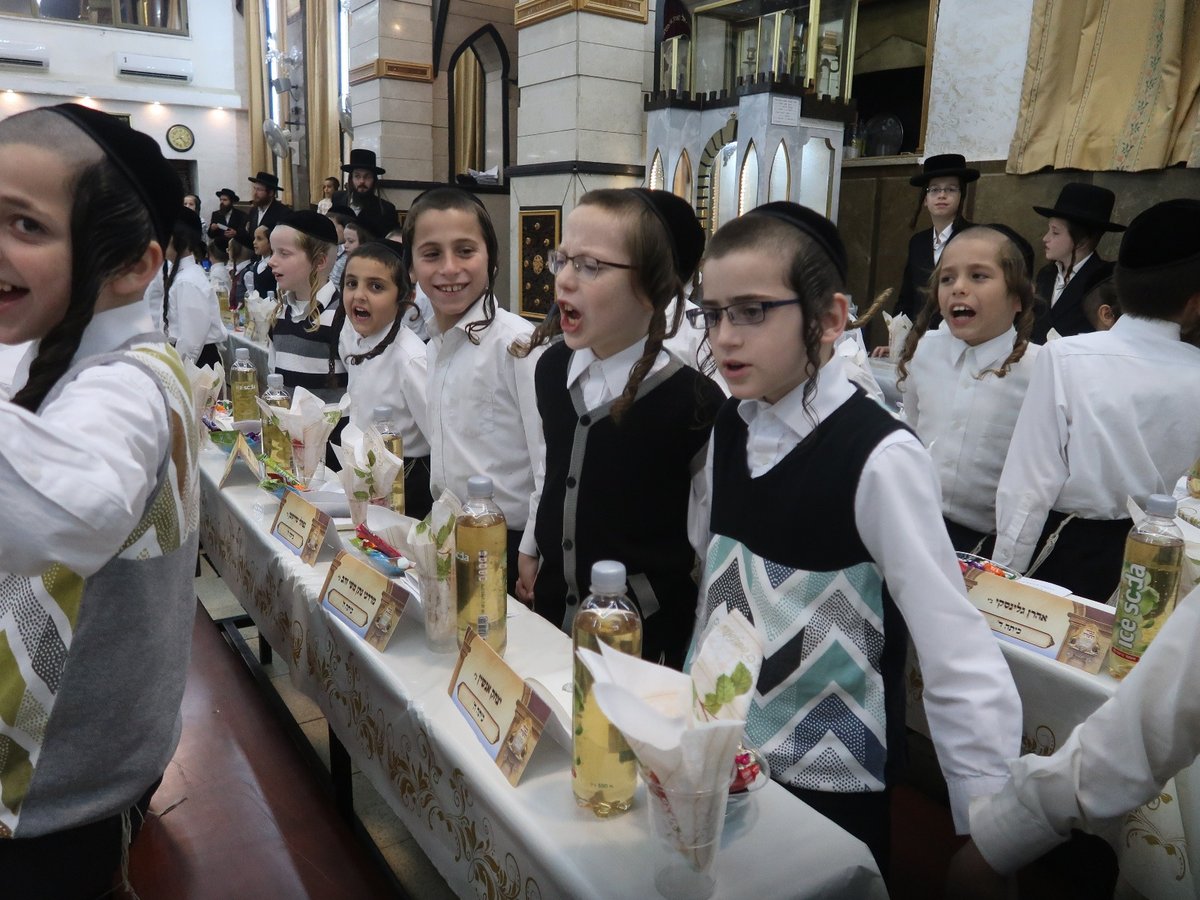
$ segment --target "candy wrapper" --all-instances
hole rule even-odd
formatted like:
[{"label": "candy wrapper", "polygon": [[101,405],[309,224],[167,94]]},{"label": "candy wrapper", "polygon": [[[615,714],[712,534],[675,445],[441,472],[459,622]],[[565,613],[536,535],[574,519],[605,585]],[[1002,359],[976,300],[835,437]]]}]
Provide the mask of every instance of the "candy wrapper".
[{"label": "candy wrapper", "polygon": [[246,336],[252,340],[263,342],[267,340],[269,330],[278,314],[280,302],[261,297],[255,290],[245,297],[245,303],[247,315],[246,324]]},{"label": "candy wrapper", "polygon": [[373,427],[364,432],[348,427],[342,433],[341,446],[334,445],[333,450],[342,468],[338,474],[350,504],[352,518],[356,526],[365,522],[366,504],[390,500],[393,483],[403,472],[403,460],[387,450],[383,439]]},{"label": "candy wrapper", "polygon": [[408,548],[417,573],[425,619],[427,645],[436,652],[454,652],[457,642],[457,603],[454,577],[455,525],[462,504],[452,492],[445,490],[434,504],[428,517],[412,527],[408,540]]},{"label": "candy wrapper", "polygon": [[225,383],[225,374],[223,366],[219,363],[198,368],[191,359],[184,359],[184,367],[192,392],[196,413],[201,422],[205,419],[211,420],[213,408],[220,397]]},{"label": "candy wrapper", "polygon": [[301,482],[308,482],[323,463],[328,438],[349,405],[349,396],[345,395],[337,404],[327,404],[303,387],[296,387],[289,410],[272,406],[271,411],[277,417],[279,426],[292,442],[294,471]]},{"label": "candy wrapper", "polygon": [[905,313],[893,317],[885,311],[883,314],[889,337],[889,359],[898,362],[903,354],[905,343],[913,324]]},{"label": "candy wrapper", "polygon": [[650,663],[601,644],[601,654],[582,648],[576,651],[595,679],[593,689],[596,701],[610,722],[622,733],[637,758],[650,789],[651,803],[672,804],[664,811],[677,839],[674,844],[697,872],[708,869],[717,850],[734,761],[738,752],[754,683],[762,666],[762,641],[744,617],[736,611],[711,626],[693,662],[691,675]]}]

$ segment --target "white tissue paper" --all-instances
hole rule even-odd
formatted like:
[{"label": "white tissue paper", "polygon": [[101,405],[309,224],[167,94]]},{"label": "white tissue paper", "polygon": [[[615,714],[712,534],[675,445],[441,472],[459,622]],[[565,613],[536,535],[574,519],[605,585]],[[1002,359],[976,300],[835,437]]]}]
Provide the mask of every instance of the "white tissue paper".
[{"label": "white tissue paper", "polygon": [[889,358],[894,362],[899,362],[902,355],[907,337],[912,328],[912,322],[905,313],[893,317],[885,311],[883,314],[889,337]]},{"label": "white tissue paper", "polygon": [[329,436],[349,406],[349,396],[345,395],[336,404],[328,404],[301,386],[294,390],[289,410],[272,406],[271,413],[278,418],[279,427],[291,439],[293,450],[293,465],[297,479],[304,483],[312,478],[323,461]]}]

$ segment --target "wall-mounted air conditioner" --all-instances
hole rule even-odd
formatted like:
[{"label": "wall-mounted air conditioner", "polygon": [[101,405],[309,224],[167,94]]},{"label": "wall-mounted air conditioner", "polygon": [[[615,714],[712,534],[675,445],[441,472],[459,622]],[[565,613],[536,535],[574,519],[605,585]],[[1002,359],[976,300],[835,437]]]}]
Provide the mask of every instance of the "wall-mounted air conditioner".
[{"label": "wall-mounted air conditioner", "polygon": [[46,46],[29,43],[0,40],[0,67],[30,71],[47,71],[49,67],[49,58]]},{"label": "wall-mounted air conditioner", "polygon": [[117,75],[121,77],[152,80],[161,82],[190,83],[193,78],[193,65],[191,60],[119,52],[114,54],[115,70]]}]

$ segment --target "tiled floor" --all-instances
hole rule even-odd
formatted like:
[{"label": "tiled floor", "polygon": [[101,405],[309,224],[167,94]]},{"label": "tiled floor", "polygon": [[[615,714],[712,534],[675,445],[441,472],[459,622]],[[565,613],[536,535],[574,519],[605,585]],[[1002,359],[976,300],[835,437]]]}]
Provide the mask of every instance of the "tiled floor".
[{"label": "tiled floor", "polygon": [[[441,900],[455,896],[409,832],[363,774],[355,767],[352,781],[355,811],[404,890],[409,896],[423,900]],[[271,682],[327,770],[329,766],[329,744],[327,724],[318,705],[292,685],[285,660],[275,653],[267,669]],[[201,575],[196,578],[196,592],[202,604],[214,620],[242,615],[245,611],[203,557]],[[241,630],[256,657],[258,652],[257,630],[252,627]]]}]

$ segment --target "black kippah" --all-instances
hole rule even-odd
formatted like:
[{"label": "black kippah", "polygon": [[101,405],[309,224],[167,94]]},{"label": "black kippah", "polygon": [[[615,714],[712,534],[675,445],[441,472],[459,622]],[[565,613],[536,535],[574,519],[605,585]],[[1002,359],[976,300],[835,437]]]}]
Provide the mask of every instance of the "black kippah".
[{"label": "black kippah", "polygon": [[176,221],[184,224],[199,232],[203,232],[203,226],[202,221],[198,213],[186,206],[181,206],[177,212],[176,217]]},{"label": "black kippah", "polygon": [[746,215],[764,215],[791,225],[809,237],[820,246],[834,266],[843,282],[847,279],[848,267],[846,250],[836,227],[829,219],[809,208],[787,201],[775,201],[756,207]]},{"label": "black kippah", "polygon": [[277,225],[285,225],[325,243],[336,245],[338,242],[336,229],[332,221],[325,216],[312,210],[299,210],[290,213],[281,218]]},{"label": "black kippah", "polygon": [[633,188],[631,192],[642,201],[661,223],[666,231],[671,244],[676,271],[682,281],[688,282],[694,273],[705,248],[705,235],[690,204],[681,198],[667,191]]},{"label": "black kippah", "polygon": [[[1001,223],[992,223],[981,226],[1000,233],[1010,240],[1017,248],[1023,257],[1026,268],[1026,277],[1033,278],[1035,257],[1032,246],[1027,240],[1008,225]],[[952,238],[962,232],[955,232]]]},{"label": "black kippah", "polygon": [[184,194],[180,179],[164,158],[157,142],[149,136],[132,128],[114,116],[77,104],[62,104],[44,108],[68,119],[97,143],[107,158],[128,180],[149,213],[160,245],[166,246]]}]

